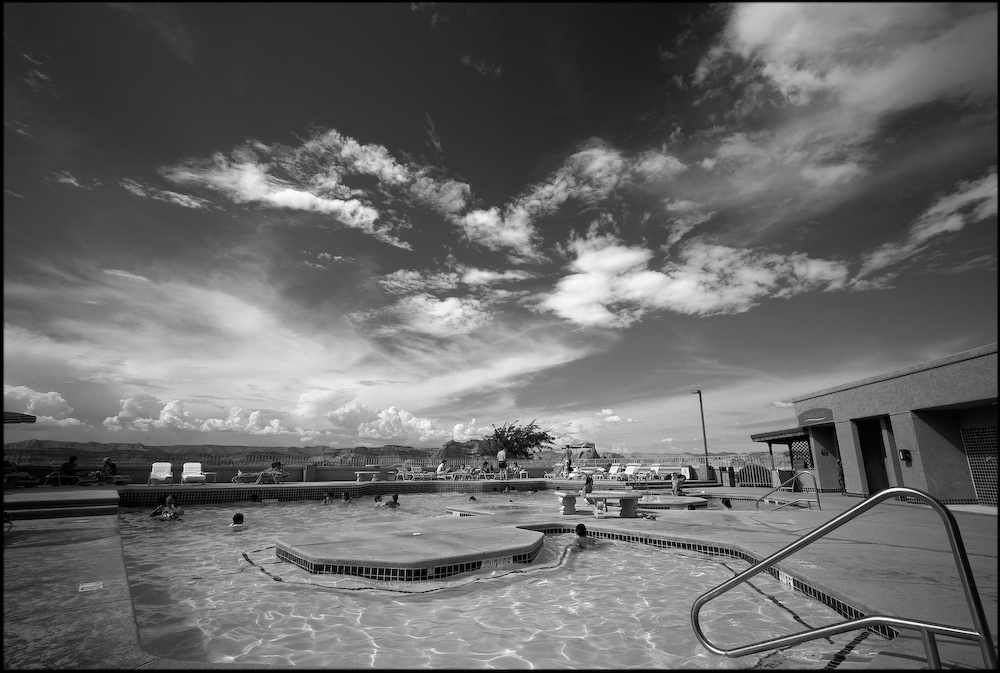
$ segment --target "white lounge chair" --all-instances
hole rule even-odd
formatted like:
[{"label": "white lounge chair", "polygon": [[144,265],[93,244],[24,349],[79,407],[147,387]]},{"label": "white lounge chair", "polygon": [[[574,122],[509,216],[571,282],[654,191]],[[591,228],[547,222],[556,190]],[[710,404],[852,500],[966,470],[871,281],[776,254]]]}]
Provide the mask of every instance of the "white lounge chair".
[{"label": "white lounge chair", "polygon": [[152,464],[151,472],[147,481],[147,485],[162,484],[173,484],[172,462],[157,462]]},{"label": "white lounge chair", "polygon": [[204,483],[208,480],[202,469],[202,464],[199,462],[189,462],[184,464],[181,476],[182,484],[189,483]]}]

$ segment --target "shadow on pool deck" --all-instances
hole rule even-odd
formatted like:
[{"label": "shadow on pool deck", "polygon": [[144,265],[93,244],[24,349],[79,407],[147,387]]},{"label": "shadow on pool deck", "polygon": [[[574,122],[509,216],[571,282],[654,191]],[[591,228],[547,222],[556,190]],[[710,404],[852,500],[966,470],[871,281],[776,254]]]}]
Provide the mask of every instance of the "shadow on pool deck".
[{"label": "shadow on pool deck", "polygon": [[[4,669],[58,668],[173,669],[291,668],[286,666],[210,664],[172,660],[146,654],[140,647],[117,518],[115,514],[16,521],[4,538]],[[886,501],[778,565],[784,571],[866,613],[897,616],[971,628],[972,623],[942,522],[930,507]],[[573,516],[558,516],[555,496],[550,507],[497,516],[497,523],[585,523],[593,531],[657,533],[678,541],[722,544],[765,558],[859,502],[856,498],[823,494],[823,511],[785,509],[775,512],[715,510],[703,511],[664,510],[655,520],[608,518],[597,520],[586,509]],[[994,639],[997,633],[997,508],[953,507]],[[872,668],[927,668],[919,635],[904,631],[872,662]],[[976,643],[938,638],[943,667],[985,668]],[[718,489],[711,489],[712,496],[763,496],[765,489]],[[80,591],[84,583],[102,583],[99,589]],[[727,649],[748,643],[715,643]],[[198,516],[196,507],[187,516]]]}]

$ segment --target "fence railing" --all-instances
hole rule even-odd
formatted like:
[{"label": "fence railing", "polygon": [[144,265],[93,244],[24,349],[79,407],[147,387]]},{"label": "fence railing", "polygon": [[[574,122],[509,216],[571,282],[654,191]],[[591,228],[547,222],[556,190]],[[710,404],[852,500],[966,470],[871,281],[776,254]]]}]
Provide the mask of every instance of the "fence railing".
[{"label": "fence railing", "polygon": [[[207,453],[141,452],[117,452],[112,450],[99,453],[90,453],[68,449],[30,449],[26,450],[4,450],[4,459],[18,465],[61,465],[72,455],[78,455],[80,464],[100,463],[106,454],[120,467],[132,467],[149,465],[153,462],[170,462],[178,465],[187,462],[200,462],[204,465],[226,466],[263,465],[280,462],[287,466],[313,465],[362,467],[372,465],[387,467],[402,464],[416,464],[427,465],[434,461],[429,458],[412,458],[397,453],[365,456],[359,454],[315,456],[291,456],[279,453],[253,452],[226,454]],[[745,454],[729,456],[711,456],[708,462],[713,468],[733,468],[738,473],[743,469],[749,486],[758,481],[770,487],[770,469],[791,470],[792,466],[787,452],[773,457],[767,454]],[[663,465],[667,467],[700,466],[706,463],[704,456],[639,454],[620,458],[574,459],[574,464],[584,467],[597,467],[614,463],[637,464],[642,466]],[[493,469],[497,464],[495,457],[448,458],[448,464],[454,467],[480,467],[485,459]],[[559,461],[551,459],[521,459],[516,461],[524,468],[551,468]]]}]

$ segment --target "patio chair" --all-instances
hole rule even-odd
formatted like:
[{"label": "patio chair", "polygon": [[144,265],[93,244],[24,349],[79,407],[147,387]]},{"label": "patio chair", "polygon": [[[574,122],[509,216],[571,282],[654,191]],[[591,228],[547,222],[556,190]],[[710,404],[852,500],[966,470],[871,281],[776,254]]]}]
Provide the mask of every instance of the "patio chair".
[{"label": "patio chair", "polygon": [[172,462],[156,462],[152,464],[151,471],[147,481],[147,485],[164,484],[173,484]]},{"label": "patio chair", "polygon": [[183,468],[181,477],[182,481],[182,484],[191,483],[204,483],[208,480],[202,469],[202,464],[199,462],[189,462],[183,464]]},{"label": "patio chair", "polygon": [[436,471],[430,470],[424,470],[422,466],[413,466],[411,469],[414,479],[419,480],[432,480],[437,478]]},{"label": "patio chair", "polygon": [[623,466],[620,464],[612,464],[609,469],[607,473],[607,478],[615,480],[622,480],[625,478],[624,475]]},{"label": "patio chair", "polygon": [[399,480],[410,481],[414,479],[412,471],[404,465],[399,465],[394,476],[394,480]]}]

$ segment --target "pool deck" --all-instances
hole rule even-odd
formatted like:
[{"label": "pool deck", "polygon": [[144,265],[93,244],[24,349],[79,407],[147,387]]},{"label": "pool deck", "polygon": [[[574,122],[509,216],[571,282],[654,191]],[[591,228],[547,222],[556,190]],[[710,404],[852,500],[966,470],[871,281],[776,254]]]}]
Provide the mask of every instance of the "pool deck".
[{"label": "pool deck", "polygon": [[[150,655],[141,650],[116,514],[91,513],[87,516],[61,516],[16,521],[4,538],[4,668],[212,669],[277,668],[269,665],[208,664],[167,659]],[[896,616],[972,628],[971,620],[943,524],[931,507],[890,501],[882,503],[779,564],[783,572],[866,613]],[[590,531],[614,534],[656,535],[681,542],[731,547],[764,559],[862,500],[834,494],[822,494],[823,511],[786,508],[775,512],[728,510],[661,510],[653,520],[609,516],[599,520],[584,506],[574,515],[559,515],[557,497],[542,491],[522,501],[530,506],[485,517],[499,525],[569,526],[584,522]],[[952,505],[993,637],[997,641],[998,589],[997,508]],[[872,669],[927,669],[919,634],[904,631],[872,662]],[[943,667],[985,668],[977,643],[937,638]],[[63,498],[80,500],[82,490],[64,488],[5,493],[5,509],[16,500],[47,498],[49,507]],[[711,496],[741,499],[763,495],[768,489],[712,487]],[[108,497],[91,488],[93,503],[77,502],[75,506],[105,506]],[[729,649],[747,643],[715,643]],[[520,494],[511,493],[511,499],[522,505]]]}]

